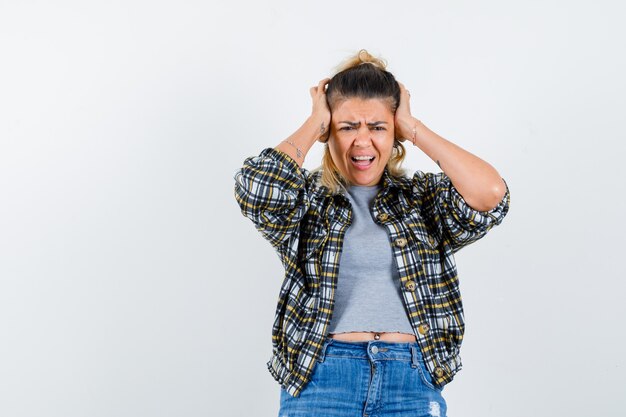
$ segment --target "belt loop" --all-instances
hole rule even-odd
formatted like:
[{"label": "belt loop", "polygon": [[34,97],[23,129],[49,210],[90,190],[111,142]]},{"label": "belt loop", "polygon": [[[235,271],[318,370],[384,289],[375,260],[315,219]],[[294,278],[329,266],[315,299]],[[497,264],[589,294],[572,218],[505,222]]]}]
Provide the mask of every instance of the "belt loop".
[{"label": "belt loop", "polygon": [[318,361],[320,363],[324,362],[326,354],[326,348],[334,342],[334,339],[330,337],[327,337],[321,349]]},{"label": "belt loop", "polygon": [[419,364],[418,359],[418,354],[417,349],[419,348],[416,344],[412,344],[411,347],[411,366],[412,368],[416,368]]}]

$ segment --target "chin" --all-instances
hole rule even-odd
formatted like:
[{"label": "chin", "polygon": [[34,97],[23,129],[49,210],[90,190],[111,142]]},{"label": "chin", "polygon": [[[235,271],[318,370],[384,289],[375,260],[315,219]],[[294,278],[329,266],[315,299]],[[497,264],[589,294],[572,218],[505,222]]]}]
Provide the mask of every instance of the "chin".
[{"label": "chin", "polygon": [[365,186],[369,186],[373,185],[378,184],[382,176],[382,173],[381,175],[364,177],[365,176],[354,177],[352,182],[354,185]]}]

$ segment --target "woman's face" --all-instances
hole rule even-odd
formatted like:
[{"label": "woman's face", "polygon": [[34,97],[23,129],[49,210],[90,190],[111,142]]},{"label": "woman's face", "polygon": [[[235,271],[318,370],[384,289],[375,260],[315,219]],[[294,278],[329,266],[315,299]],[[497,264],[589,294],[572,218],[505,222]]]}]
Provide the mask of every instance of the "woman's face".
[{"label": "woman's face", "polygon": [[353,185],[369,186],[378,184],[382,176],[385,167],[391,156],[394,142],[394,117],[387,100],[379,99],[371,99],[351,98],[339,102],[332,112],[331,131],[328,143],[331,156],[340,173]]}]

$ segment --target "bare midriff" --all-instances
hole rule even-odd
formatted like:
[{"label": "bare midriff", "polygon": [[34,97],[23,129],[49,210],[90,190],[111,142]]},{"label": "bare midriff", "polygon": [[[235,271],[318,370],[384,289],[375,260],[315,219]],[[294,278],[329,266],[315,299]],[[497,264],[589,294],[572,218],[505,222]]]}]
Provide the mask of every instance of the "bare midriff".
[{"label": "bare midriff", "polygon": [[342,341],[353,342],[376,340],[379,340],[387,342],[399,342],[397,343],[415,342],[417,337],[413,334],[394,332],[346,332],[342,333],[330,333],[328,337]]}]

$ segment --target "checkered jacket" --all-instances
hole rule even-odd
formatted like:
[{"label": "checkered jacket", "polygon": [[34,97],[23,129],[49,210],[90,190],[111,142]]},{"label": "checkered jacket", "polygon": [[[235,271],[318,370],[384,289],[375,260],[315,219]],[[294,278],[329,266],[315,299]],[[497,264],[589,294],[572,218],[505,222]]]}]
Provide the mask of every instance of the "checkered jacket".
[{"label": "checkered jacket", "polygon": [[[267,366],[273,377],[292,395],[297,397],[307,384],[315,367],[332,316],[343,238],[352,218],[351,205],[343,193],[332,194],[319,183],[320,172],[300,168],[290,156],[273,148],[266,148],[257,156],[247,158],[235,175],[235,197],[243,213],[275,248],[285,269],[272,331],[272,354]],[[386,228],[399,275],[402,298],[427,368],[438,386],[447,384],[461,368],[459,352],[464,332],[464,316],[454,256],[455,252],[485,235],[493,226],[501,223],[509,208],[510,196],[508,188],[501,202],[490,211],[476,211],[468,205],[444,173],[415,172],[412,177],[393,178],[385,169],[382,179],[382,188],[374,202],[372,213],[377,222]]]}]

